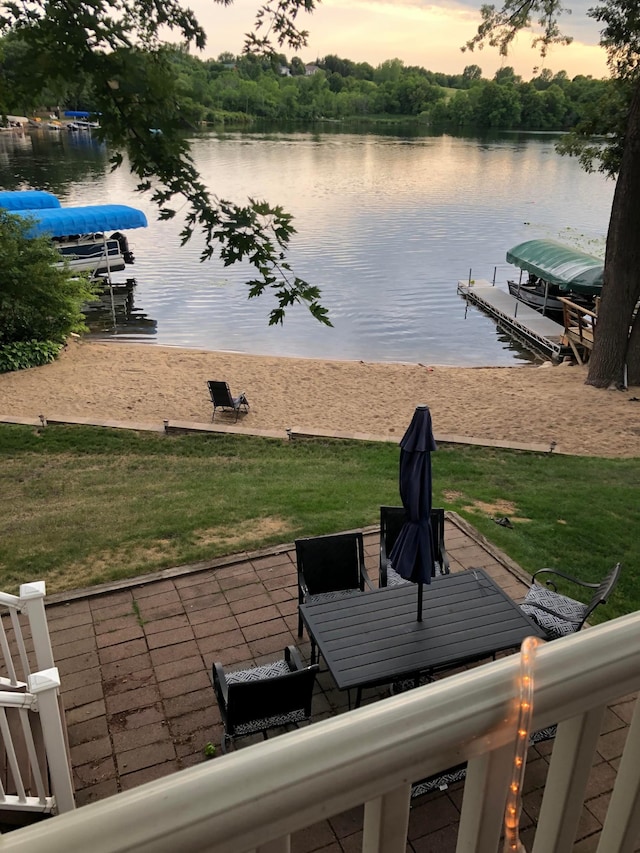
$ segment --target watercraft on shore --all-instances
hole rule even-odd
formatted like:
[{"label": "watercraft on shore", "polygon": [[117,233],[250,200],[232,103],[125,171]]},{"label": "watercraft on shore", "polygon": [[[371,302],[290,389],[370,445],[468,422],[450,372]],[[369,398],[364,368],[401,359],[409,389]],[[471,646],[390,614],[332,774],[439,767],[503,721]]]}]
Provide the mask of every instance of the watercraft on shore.
[{"label": "watercraft on shore", "polygon": [[17,190],[15,191],[0,191],[0,208],[10,211],[23,210],[52,209],[57,209],[61,208],[61,204],[58,198],[53,194],[46,191],[36,190]]},{"label": "watercraft on shore", "polygon": [[77,132],[82,131],[87,132],[91,132],[91,130],[99,128],[100,126],[97,122],[79,121],[74,121],[68,122],[65,125],[66,130],[70,132]]},{"label": "watercraft on shore", "polygon": [[[561,322],[563,317],[563,303],[560,298],[565,297],[588,310],[592,310],[602,289],[604,264],[602,259],[551,240],[531,240],[517,245],[507,252],[506,260],[521,270],[519,281],[507,280],[509,293],[519,301],[535,309],[544,315]],[[523,281],[523,271],[529,274]]]},{"label": "watercraft on shore", "polygon": [[0,130],[5,131],[21,131],[28,123],[28,118],[25,116],[11,115],[2,116],[2,121],[0,121]]},{"label": "watercraft on shore", "polygon": [[90,272],[94,276],[103,275],[109,277],[111,273],[122,270],[135,260],[126,236],[123,231],[147,226],[147,219],[142,211],[128,206],[112,204],[63,208],[57,198],[51,193],[30,190],[26,191],[0,192],[0,206],[32,221],[30,232],[32,236],[49,235],[57,249],[73,270]]},{"label": "watercraft on shore", "polygon": [[577,293],[570,293],[564,292],[558,287],[536,278],[535,276],[530,276],[526,282],[507,280],[509,293],[519,301],[538,311],[542,314],[560,323],[563,321],[563,304],[562,297],[569,298],[575,304],[580,305],[587,310],[592,310],[594,306],[594,301],[592,297]]},{"label": "watercraft on shore", "polygon": [[91,113],[83,110],[68,110],[64,112],[64,117],[71,120],[65,124],[67,130],[71,132],[80,131],[90,131],[94,129],[98,129],[100,126],[99,122],[95,120],[91,120]]},{"label": "watercraft on shore", "polygon": [[[142,211],[128,206],[108,204],[80,207],[14,211],[20,215],[29,216],[34,220],[31,231],[34,236],[49,235],[60,253],[73,270],[88,271],[93,275],[107,275],[125,269],[125,265],[133,264],[135,259],[127,238],[123,231],[147,226],[147,219]],[[109,237],[106,232],[114,230]]]}]

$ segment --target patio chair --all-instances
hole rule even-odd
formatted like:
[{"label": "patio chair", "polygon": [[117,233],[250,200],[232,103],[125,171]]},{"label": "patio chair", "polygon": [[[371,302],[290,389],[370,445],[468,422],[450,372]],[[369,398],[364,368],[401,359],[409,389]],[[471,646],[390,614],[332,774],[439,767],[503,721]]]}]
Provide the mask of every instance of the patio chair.
[{"label": "patio chair", "polygon": [[[467,763],[462,763],[442,773],[437,774],[412,784],[411,791],[411,798],[413,799],[435,791],[444,791],[451,785],[465,780],[467,773]],[[558,726],[554,724],[544,729],[539,730],[532,733],[529,738],[529,748],[538,744],[555,738]]]},{"label": "patio chair", "polygon": [[[545,631],[548,639],[554,639],[580,631],[589,616],[598,605],[605,604],[619,580],[621,564],[617,563],[600,583],[587,583],[557,570],[546,568],[538,570],[532,577],[532,584],[520,608]],[[585,603],[557,592],[554,577],[562,579],[579,587],[596,590],[589,602]],[[542,576],[553,576],[546,579],[544,585],[536,579]]]},{"label": "patio chair", "polygon": [[297,649],[292,645],[285,647],[283,659],[264,665],[241,670],[225,672],[221,663],[213,663],[213,686],[224,725],[224,733],[221,744],[222,753],[227,753],[227,745],[234,745],[237,738],[261,733],[264,739],[268,739],[268,729],[291,726],[298,727],[300,723],[310,721],[312,696],[318,665],[305,666]]},{"label": "patio chair", "polygon": [[237,422],[241,408],[245,413],[249,411],[249,404],[244,392],[237,396],[233,397],[227,382],[209,380],[207,384],[213,408],[212,421],[213,423],[217,409],[226,410],[230,410],[235,412],[235,421]]},{"label": "patio chair", "polygon": [[[406,519],[406,514],[404,508],[400,506],[380,506],[380,549],[379,582],[380,587],[399,585],[411,582],[402,578],[391,566],[389,562],[389,555]],[[444,508],[432,508],[430,518],[434,562],[431,576],[438,574],[450,574],[449,562],[444,543]]]},{"label": "patio chair", "polygon": [[[364,545],[362,533],[358,531],[299,539],[295,541],[298,578],[298,593],[299,605],[308,602],[322,601],[345,597],[363,592],[366,588],[373,589],[364,564]],[[298,636],[303,637],[303,622],[299,613],[298,626]],[[312,640],[312,660],[315,660],[315,645]]]}]

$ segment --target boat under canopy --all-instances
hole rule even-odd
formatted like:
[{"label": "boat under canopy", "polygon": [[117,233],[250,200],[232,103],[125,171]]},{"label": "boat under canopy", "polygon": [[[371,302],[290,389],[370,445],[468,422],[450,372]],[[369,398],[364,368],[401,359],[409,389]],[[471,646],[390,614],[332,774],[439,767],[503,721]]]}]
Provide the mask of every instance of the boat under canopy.
[{"label": "boat under canopy", "polygon": [[524,242],[507,251],[506,258],[508,262],[567,292],[571,291],[588,295],[599,295],[602,289],[604,264],[603,260],[594,256],[550,240],[539,239]]},{"label": "boat under canopy", "polygon": [[0,191],[0,207],[10,211],[29,210],[52,209],[61,209],[61,204],[57,197],[51,193],[45,191],[33,190],[24,190],[20,191]]},{"label": "boat under canopy", "polygon": [[143,211],[124,205],[115,205],[110,204],[68,208],[35,210],[19,210],[15,211],[19,216],[28,217],[34,220],[30,229],[30,236],[40,236],[65,237],[71,235],[90,234],[114,229],[123,230],[147,227],[147,220]]}]

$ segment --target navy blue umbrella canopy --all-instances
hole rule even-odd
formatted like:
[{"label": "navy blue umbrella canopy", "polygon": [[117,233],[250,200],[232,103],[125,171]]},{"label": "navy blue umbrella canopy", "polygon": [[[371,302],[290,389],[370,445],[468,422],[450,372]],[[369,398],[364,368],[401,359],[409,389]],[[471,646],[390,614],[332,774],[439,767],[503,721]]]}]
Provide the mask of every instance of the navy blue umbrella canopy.
[{"label": "navy blue umbrella canopy", "polygon": [[400,443],[399,486],[401,499],[406,513],[407,519],[390,554],[390,560],[396,572],[406,579],[418,584],[418,621],[422,621],[422,584],[431,582],[433,563],[430,518],[432,499],[431,453],[437,449],[433,435],[431,414],[427,405],[421,405],[416,408],[411,422]]}]

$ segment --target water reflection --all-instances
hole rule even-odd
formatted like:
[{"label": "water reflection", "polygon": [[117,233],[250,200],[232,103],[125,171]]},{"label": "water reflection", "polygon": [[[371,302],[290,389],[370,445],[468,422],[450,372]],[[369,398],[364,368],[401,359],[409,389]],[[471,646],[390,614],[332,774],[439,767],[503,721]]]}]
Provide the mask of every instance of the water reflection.
[{"label": "water reflection", "polygon": [[60,131],[54,132],[43,128],[0,134],[0,185],[7,190],[26,188],[49,190],[63,198],[71,185],[88,181],[102,181],[109,168],[107,148],[89,134],[74,134]]},{"label": "water reflection", "polygon": [[149,317],[140,309],[135,306],[135,295],[136,279],[130,278],[123,283],[105,284],[97,295],[97,298],[86,305],[83,310],[87,324],[93,337],[100,337],[117,335],[135,339],[141,336],[147,337],[155,335],[157,331],[157,321]]},{"label": "water reflection", "polygon": [[136,260],[135,317],[154,318],[139,334],[163,344],[277,355],[469,365],[512,364],[529,357],[477,309],[467,311],[456,289],[458,279],[494,277],[500,287],[514,270],[505,263],[506,249],[529,238],[561,236],[569,227],[575,239],[601,241],[606,231],[614,185],[599,175],[586,175],[575,160],[556,155],[553,134],[489,134],[480,138],[407,132],[399,128],[374,134],[342,132],[342,128],[324,126],[309,133],[283,129],[249,133],[203,134],[193,138],[193,156],[206,184],[220,197],[242,203],[250,197],[281,205],[295,216],[296,232],[289,257],[297,274],[322,288],[322,302],[329,310],[334,329],[321,327],[302,306],[292,306],[282,327],[267,326],[268,312],[276,305],[272,295],[249,300],[246,282],[254,273],[246,266],[225,267],[216,259],[201,265],[199,237],[180,247],[181,209],[174,221],[160,222],[148,198],[135,193],[135,179],[123,168],[111,174],[106,150],[100,145],[41,135],[7,149],[8,143],[0,136],[0,184],[9,190],[19,185],[53,189],[68,206],[106,202],[130,204],[146,211],[150,226],[128,235]]}]

